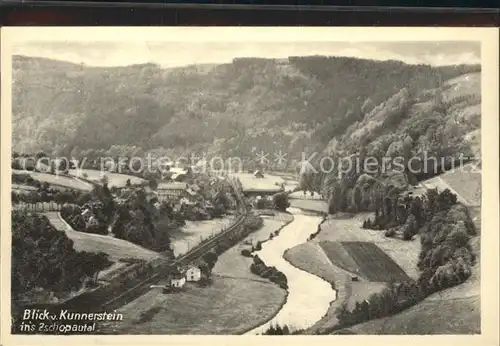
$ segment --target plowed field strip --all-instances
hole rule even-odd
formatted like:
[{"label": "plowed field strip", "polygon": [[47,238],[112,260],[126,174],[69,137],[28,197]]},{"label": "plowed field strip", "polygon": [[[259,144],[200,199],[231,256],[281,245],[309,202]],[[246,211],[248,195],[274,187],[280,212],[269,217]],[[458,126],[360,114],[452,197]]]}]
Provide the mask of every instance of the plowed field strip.
[{"label": "plowed field strip", "polygon": [[375,282],[389,282],[394,281],[398,282],[411,280],[401,268],[382,250],[376,244],[365,242],[342,242],[344,247],[360,268],[360,272],[369,280]]}]

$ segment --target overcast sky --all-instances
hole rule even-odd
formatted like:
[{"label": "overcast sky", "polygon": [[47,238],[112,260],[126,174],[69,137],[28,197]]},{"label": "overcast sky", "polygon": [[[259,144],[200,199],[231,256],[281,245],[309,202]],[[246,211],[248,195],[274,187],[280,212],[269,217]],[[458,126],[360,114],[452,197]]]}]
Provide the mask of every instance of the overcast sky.
[{"label": "overcast sky", "polygon": [[308,56],[313,55],[344,56],[383,60],[398,60],[412,64],[424,63],[437,66],[459,64],[475,64],[480,63],[480,42],[465,41],[371,42],[330,42],[326,41],[318,42],[252,42],[248,43],[234,42],[130,42],[116,42],[24,41],[13,45],[13,54],[50,58],[95,66],[120,66],[141,63],[156,63],[164,67],[184,66],[192,64],[215,63],[226,63],[237,57],[285,58],[291,56]]}]

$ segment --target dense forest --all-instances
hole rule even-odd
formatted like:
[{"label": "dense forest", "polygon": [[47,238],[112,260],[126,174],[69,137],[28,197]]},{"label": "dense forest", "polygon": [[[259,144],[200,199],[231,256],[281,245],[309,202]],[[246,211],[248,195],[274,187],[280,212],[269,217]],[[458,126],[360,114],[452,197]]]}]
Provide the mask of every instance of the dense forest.
[{"label": "dense forest", "polygon": [[383,194],[397,194],[422,179],[429,178],[445,170],[480,159],[480,122],[481,116],[480,74],[470,74],[447,81],[440,87],[434,90],[427,90],[416,98],[405,88],[375,107],[364,116],[363,120],[352,123],[341,136],[334,137],[328,144],[324,155],[315,157],[311,162],[303,165],[309,167],[301,177],[301,184],[304,188],[322,193],[324,198],[329,201],[330,212],[345,211],[375,211],[375,201]]},{"label": "dense forest", "polygon": [[[96,68],[45,59],[16,56],[13,61],[13,150],[21,152],[36,152],[41,150],[50,154],[92,158],[107,155],[143,155],[146,151],[157,154],[206,152],[208,156],[216,154],[253,158],[256,150],[274,152],[279,149],[287,153],[289,158],[300,160],[302,152],[322,151],[332,146],[335,141],[345,142],[344,148],[352,145],[341,139],[356,135],[361,139],[367,123],[372,123],[380,118],[387,118],[386,122],[379,125],[385,128],[412,110],[412,104],[423,101],[423,92],[441,87],[446,81],[464,74],[481,71],[479,66],[432,67],[424,65],[409,65],[395,61],[377,61],[339,57],[291,57],[284,60],[239,58],[228,64],[214,65],[202,69],[195,66],[166,69],[150,64],[111,68]],[[430,125],[434,110],[424,109],[422,119],[411,125],[419,129]],[[387,138],[380,142],[380,146],[394,142],[394,138]],[[398,96],[405,99],[390,101]],[[388,114],[378,112],[382,107]],[[443,127],[440,121],[435,127]]]}]

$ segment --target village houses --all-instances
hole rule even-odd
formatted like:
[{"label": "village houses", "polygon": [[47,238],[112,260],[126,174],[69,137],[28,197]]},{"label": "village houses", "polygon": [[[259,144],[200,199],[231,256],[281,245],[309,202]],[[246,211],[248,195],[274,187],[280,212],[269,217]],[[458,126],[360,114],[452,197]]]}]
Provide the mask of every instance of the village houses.
[{"label": "village houses", "polygon": [[194,265],[190,265],[186,267],[180,267],[172,268],[168,276],[168,282],[167,286],[174,290],[179,290],[185,286],[186,282],[199,282],[202,278],[203,274],[199,266]]}]

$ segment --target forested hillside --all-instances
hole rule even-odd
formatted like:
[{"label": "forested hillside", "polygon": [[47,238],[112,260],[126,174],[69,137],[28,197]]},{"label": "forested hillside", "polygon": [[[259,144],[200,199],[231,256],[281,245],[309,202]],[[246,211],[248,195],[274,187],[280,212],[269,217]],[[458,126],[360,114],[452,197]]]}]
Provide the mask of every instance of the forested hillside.
[{"label": "forested hillside", "polygon": [[[445,82],[438,88],[421,92],[414,98],[405,87],[386,101],[373,108],[361,121],[357,121],[350,125],[343,135],[332,139],[326,149],[327,155],[340,164],[326,174],[304,177],[302,183],[322,192],[329,201],[332,212],[349,210],[356,211],[367,210],[374,211],[377,200],[396,195],[419,180],[435,175],[446,169],[471,161],[480,160],[481,154],[480,145],[481,101],[479,73],[470,73]],[[356,162],[362,163],[357,170]],[[372,162],[368,167],[368,159]]]},{"label": "forested hillside", "polygon": [[[376,61],[338,57],[292,57],[283,60],[240,58],[228,64],[193,66],[166,69],[150,64],[111,68],[90,67],[45,59],[19,56],[13,58],[13,149],[20,152],[35,152],[40,150],[59,155],[96,156],[114,150],[114,155],[124,152],[142,153],[153,150],[158,154],[174,152],[185,154],[204,151],[209,153],[254,158],[254,151],[283,152],[299,160],[302,152],[343,150],[349,152],[363,140],[371,140],[372,147],[382,146],[381,153],[389,143],[397,151],[401,144],[391,136],[402,136],[403,129],[416,127],[418,134],[431,123],[442,104],[449,105],[453,100],[446,99],[446,87],[454,88],[452,79],[466,74],[481,71],[479,66],[432,67],[424,65],[409,65],[395,61]],[[448,114],[434,126],[441,128],[454,118],[469,122],[469,114],[452,117]],[[412,141],[420,143],[419,148],[426,145],[425,140],[408,133]],[[407,127],[398,126],[407,121]],[[387,137],[379,136],[383,131]]]}]

